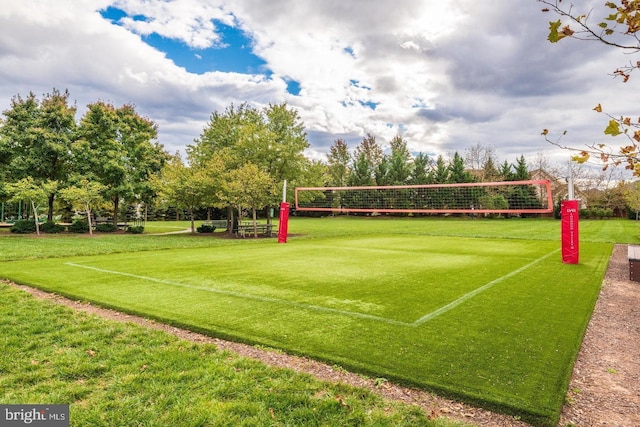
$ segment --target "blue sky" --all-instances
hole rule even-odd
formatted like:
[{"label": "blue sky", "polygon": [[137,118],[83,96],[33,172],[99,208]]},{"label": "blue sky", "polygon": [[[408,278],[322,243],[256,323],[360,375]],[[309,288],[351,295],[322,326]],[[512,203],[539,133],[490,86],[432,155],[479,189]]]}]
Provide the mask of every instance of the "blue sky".
[{"label": "blue sky", "polygon": [[[370,132],[384,147],[398,133],[404,137],[412,151],[448,156],[478,144],[494,147],[499,159],[513,161],[522,154],[533,161],[541,153],[554,162],[565,162],[569,154],[546,143],[539,133],[545,127],[558,134],[568,129],[564,142],[577,146],[600,141],[607,119],[591,110],[599,102],[612,116],[637,112],[635,81],[624,85],[609,74],[630,59],[615,51],[593,44],[570,41],[552,45],[546,41],[548,22],[558,18],[541,12],[541,4],[534,0],[479,2],[475,0],[396,0],[313,1],[309,0],[75,0],[0,0],[0,108],[7,109],[13,95],[68,89],[82,116],[87,104],[103,99],[118,105],[129,103],[158,124],[160,142],[170,151],[182,151],[198,137],[212,113],[243,102],[259,107],[284,102],[296,109],[304,123],[311,146],[306,155],[322,160],[335,139],[344,138],[352,149]],[[605,2],[588,0],[584,7],[599,6]]]},{"label": "blue sky", "polygon": [[[202,48],[189,47],[185,42],[153,33],[143,36],[142,40],[149,45],[166,54],[167,58],[174,62],[177,66],[184,67],[188,73],[201,74],[214,70],[224,72],[231,72],[251,74],[257,73],[269,75],[270,71],[266,62],[252,51],[252,41],[241,28],[227,25],[219,21],[213,20],[216,31],[221,34],[221,43],[212,47]],[[121,19],[127,17],[137,21],[149,21],[147,17],[143,15],[130,16],[124,11],[112,5],[100,11],[101,16],[118,26]]]}]

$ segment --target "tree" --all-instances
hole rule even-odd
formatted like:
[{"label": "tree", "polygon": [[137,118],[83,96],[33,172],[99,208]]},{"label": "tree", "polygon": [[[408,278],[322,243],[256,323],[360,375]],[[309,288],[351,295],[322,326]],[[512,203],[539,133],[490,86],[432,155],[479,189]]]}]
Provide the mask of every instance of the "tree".
[{"label": "tree", "polygon": [[436,161],[433,177],[434,179],[434,183],[438,184],[442,184],[449,183],[450,170],[443,157],[439,155]]},{"label": "tree", "polygon": [[388,157],[389,161],[388,181],[390,185],[404,185],[408,183],[411,176],[411,166],[412,156],[407,146],[407,142],[399,135],[396,135],[390,142],[391,153]]},{"label": "tree", "polygon": [[213,181],[205,169],[198,166],[188,166],[184,164],[179,154],[176,154],[164,165],[160,172],[150,178],[150,186],[157,192],[159,198],[162,203],[189,211],[191,232],[195,233],[194,211],[198,208],[203,207],[206,202],[210,201],[211,193],[214,192]]},{"label": "tree", "polygon": [[[205,161],[209,159],[216,153],[226,148],[235,149],[244,137],[242,133],[247,133],[244,128],[257,128],[264,122],[259,110],[244,103],[237,107],[232,104],[222,113],[216,111],[212,113],[208,123],[203,130],[199,137],[194,140],[194,144],[187,146],[187,152],[190,163],[197,163]],[[235,159],[229,158],[230,161],[234,160],[234,163],[229,166],[230,170],[242,164],[243,153],[236,153]]]},{"label": "tree", "polygon": [[364,186],[375,185],[374,175],[377,168],[383,157],[383,153],[382,149],[376,141],[375,136],[367,134],[362,140],[360,144],[355,149],[353,159],[352,173],[349,184],[353,186]]},{"label": "tree", "polygon": [[474,182],[474,178],[465,168],[465,164],[464,159],[460,156],[458,152],[454,152],[454,157],[452,161],[449,166],[449,173],[448,182],[453,183],[467,183]]},{"label": "tree", "polygon": [[110,104],[101,101],[89,105],[87,111],[81,121],[79,131],[79,138],[73,145],[74,162],[79,173],[91,181],[98,181],[106,187],[105,194],[113,204],[113,223],[117,224],[120,201],[128,201],[149,199],[151,189],[148,184],[149,177],[161,169],[167,156],[161,145],[156,142],[157,127],[154,122],[137,114],[133,106],[127,105],[117,108]]},{"label": "tree", "polygon": [[90,234],[93,234],[92,225],[92,211],[95,205],[104,201],[103,193],[106,187],[97,182],[92,182],[85,178],[79,178],[77,184],[60,190],[60,197],[72,204],[74,208],[83,210],[86,214]]},{"label": "tree", "polygon": [[515,169],[512,176],[513,180],[518,181],[530,180],[530,175],[527,164],[526,160],[522,154],[516,161]]},{"label": "tree", "polygon": [[28,200],[32,208],[36,229],[36,233],[40,235],[39,222],[39,216],[38,211],[40,203],[45,203],[48,199],[49,194],[55,193],[58,185],[56,181],[37,182],[31,177],[21,178],[19,181],[7,185],[8,192],[11,196],[10,200],[18,202],[24,200]]},{"label": "tree", "polygon": [[254,231],[254,237],[257,237],[257,210],[267,205],[273,198],[276,194],[273,179],[265,172],[261,170],[255,165],[251,163],[247,163],[241,167],[230,172],[225,187],[230,202],[237,207],[241,221],[243,208],[251,208]]},{"label": "tree", "polygon": [[432,162],[427,153],[420,152],[413,158],[412,165],[412,170],[409,183],[413,185],[422,184],[429,184],[431,181],[430,170],[432,166]]},{"label": "tree", "polygon": [[347,185],[351,171],[350,168],[351,157],[346,142],[342,139],[336,139],[330,148],[327,156],[328,170],[330,178],[330,185],[335,186],[342,187]]},{"label": "tree", "polygon": [[514,174],[512,170],[512,165],[511,165],[505,160],[500,167],[498,172],[501,179],[501,180],[506,181],[510,181],[514,180]]},{"label": "tree", "polygon": [[636,222],[639,218],[640,212],[640,182],[637,181],[626,186],[626,189],[624,193],[624,197],[627,205],[629,209],[635,213],[635,218]]},{"label": "tree", "polygon": [[[304,151],[310,146],[303,125],[296,110],[288,108],[287,103],[271,104],[262,111],[268,133],[270,134],[268,138],[269,143],[264,152],[260,154],[257,163],[272,179],[275,187],[281,185],[286,181],[289,183],[288,190],[291,196],[297,183],[304,174],[305,169],[309,166],[309,161],[304,155]],[[270,191],[269,194],[273,194],[274,198],[266,205],[267,209],[279,203],[278,191]],[[267,222],[271,224],[271,217],[267,214]]]},{"label": "tree", "polygon": [[[290,109],[284,104],[271,105],[261,110],[242,103],[238,108],[232,105],[222,113],[214,112],[201,135],[187,148],[190,164],[198,164],[204,162],[224,152],[226,172],[230,173],[250,163],[269,176],[275,185],[287,180],[292,193],[296,183],[304,174],[304,170],[309,166],[309,162],[304,156],[304,150],[309,146],[303,125],[298,116],[297,111]],[[269,191],[272,199],[262,207],[268,207],[277,202],[277,192]]]},{"label": "tree", "polygon": [[[24,99],[18,94],[11,99],[11,107],[3,112],[5,118],[0,124],[0,161],[7,169],[5,179],[14,180],[30,177],[39,182],[51,181],[66,182],[70,171],[70,148],[75,137],[76,124],[75,119],[76,107],[69,105],[69,93],[53,89],[52,93],[45,95],[40,102],[32,92]],[[47,215],[49,222],[53,219],[55,192],[47,195],[48,208]]]},{"label": "tree", "polygon": [[492,156],[488,156],[485,161],[482,165],[480,181],[489,182],[497,181],[500,177],[500,173],[497,168],[495,164],[494,160]]},{"label": "tree", "polygon": [[495,158],[496,147],[490,146],[482,146],[479,142],[474,145],[467,148],[466,147],[464,155],[465,165],[469,168],[475,170],[479,170],[483,168],[483,167],[489,159]]},{"label": "tree", "polygon": [[[585,12],[575,9],[573,3],[564,3],[560,0],[537,0],[545,5],[543,12],[553,11],[561,18],[549,23],[549,42],[556,43],[567,38],[588,41],[594,41],[619,50],[626,55],[640,54],[640,39],[637,34],[640,29],[640,0],[628,0],[606,1],[598,12],[602,12],[604,17],[592,22],[593,10]],[[549,136],[549,130],[544,129],[542,133],[550,144],[579,153],[573,157],[577,162],[584,163],[594,156],[602,161],[605,169],[611,164],[615,165],[626,164],[626,169],[632,170],[635,176],[640,176],[640,119],[632,121],[631,117],[638,117],[637,113],[626,116],[616,117],[605,113],[609,119],[603,133],[612,137],[620,136],[626,140],[616,150],[603,143],[588,144],[586,149],[565,146],[561,143],[562,135],[553,141]],[[633,72],[640,68],[640,61],[630,62],[615,69],[613,75],[622,79],[625,84],[629,81]],[[599,104],[594,107],[595,112],[603,113],[603,107]]]}]

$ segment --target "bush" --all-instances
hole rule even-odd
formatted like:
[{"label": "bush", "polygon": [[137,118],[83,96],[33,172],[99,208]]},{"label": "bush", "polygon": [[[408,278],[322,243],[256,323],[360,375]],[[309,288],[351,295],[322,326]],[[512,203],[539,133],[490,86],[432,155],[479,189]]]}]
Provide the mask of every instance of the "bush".
[{"label": "bush", "polygon": [[44,223],[40,226],[40,230],[45,233],[55,234],[60,233],[65,231],[65,227],[54,222],[50,221],[49,221],[45,223]]},{"label": "bush", "polygon": [[196,231],[199,233],[212,233],[214,232],[216,227],[212,225],[203,224],[196,228]]},{"label": "bush", "polygon": [[103,223],[96,225],[95,230],[97,232],[116,232],[118,229],[118,227],[112,223]]},{"label": "bush", "polygon": [[17,220],[14,224],[10,229],[11,233],[23,234],[27,234],[36,232],[36,226],[34,220]]},{"label": "bush", "polygon": [[87,222],[83,220],[75,220],[72,224],[72,225],[68,227],[68,231],[74,233],[85,233],[89,231],[89,227]]},{"label": "bush", "polygon": [[139,234],[143,233],[144,229],[144,226],[131,226],[126,229],[126,233]]}]

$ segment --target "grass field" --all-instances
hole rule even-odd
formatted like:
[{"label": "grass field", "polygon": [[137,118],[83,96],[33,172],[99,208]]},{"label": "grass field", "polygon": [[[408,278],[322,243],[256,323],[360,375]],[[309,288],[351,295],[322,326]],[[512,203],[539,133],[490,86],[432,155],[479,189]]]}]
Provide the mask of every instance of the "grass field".
[{"label": "grass field", "polygon": [[613,243],[637,243],[638,228],[632,221],[581,221],[581,264],[567,265],[560,263],[559,222],[551,220],[501,220],[349,218],[292,219],[289,229],[293,235],[285,246],[276,244],[273,239],[233,240],[199,236],[101,236],[93,238],[56,236],[43,239],[0,237],[0,276],[87,301],[151,317],[212,335],[278,348],[324,360],[367,374],[417,386],[496,410],[511,413],[535,424],[553,425],[559,414],[577,352],[600,287]]}]

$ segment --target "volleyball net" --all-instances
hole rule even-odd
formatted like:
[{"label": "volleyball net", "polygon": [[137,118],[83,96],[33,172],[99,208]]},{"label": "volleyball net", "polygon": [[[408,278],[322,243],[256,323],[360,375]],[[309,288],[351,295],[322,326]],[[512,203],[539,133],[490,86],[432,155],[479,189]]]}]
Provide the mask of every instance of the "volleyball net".
[{"label": "volleyball net", "polygon": [[411,185],[393,186],[327,187],[298,187],[295,191],[295,210],[340,213],[412,213],[437,214],[455,213],[478,214],[541,214],[553,212],[553,201],[549,180],[528,180],[472,183]]}]

